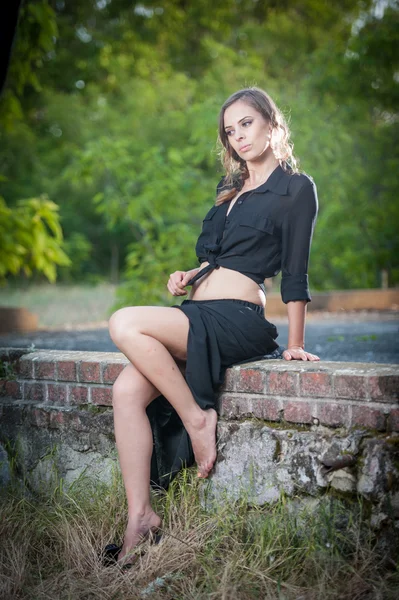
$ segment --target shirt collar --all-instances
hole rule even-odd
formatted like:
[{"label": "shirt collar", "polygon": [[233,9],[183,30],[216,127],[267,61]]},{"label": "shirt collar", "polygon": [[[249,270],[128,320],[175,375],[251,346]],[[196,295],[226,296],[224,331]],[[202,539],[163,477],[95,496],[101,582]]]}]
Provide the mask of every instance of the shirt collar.
[{"label": "shirt collar", "polygon": [[289,170],[285,171],[279,164],[268,178],[266,182],[254,190],[254,193],[262,193],[268,191],[281,195],[286,195],[288,190],[289,182],[291,178],[292,174]]},{"label": "shirt collar", "polygon": [[289,182],[291,178],[292,174],[291,170],[285,171],[279,164],[275,169],[270,175],[266,182],[262,184],[252,192],[255,193],[263,193],[269,190],[274,193],[281,195],[286,195],[288,190]]}]

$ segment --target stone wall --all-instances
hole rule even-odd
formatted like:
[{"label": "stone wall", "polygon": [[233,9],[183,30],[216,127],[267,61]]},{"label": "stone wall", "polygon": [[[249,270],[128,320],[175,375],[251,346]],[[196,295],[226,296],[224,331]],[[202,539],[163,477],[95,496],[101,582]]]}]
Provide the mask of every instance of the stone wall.
[{"label": "stone wall", "polygon": [[[361,496],[372,504],[376,521],[399,518],[399,376],[396,365],[323,362],[319,363],[273,360],[256,362],[230,368],[220,392],[220,417],[218,427],[218,456],[213,475],[202,487],[207,498],[219,500],[224,495],[235,497],[244,494],[252,504],[275,501],[283,491],[288,496],[315,498],[327,489],[349,496]],[[109,478],[112,467],[117,464],[113,430],[112,405],[112,384],[128,361],[122,354],[45,350],[30,352],[12,349],[1,349],[0,354],[7,378],[0,380],[1,441],[28,484],[33,487],[49,486],[53,472],[63,477],[66,487],[85,471]]]}]

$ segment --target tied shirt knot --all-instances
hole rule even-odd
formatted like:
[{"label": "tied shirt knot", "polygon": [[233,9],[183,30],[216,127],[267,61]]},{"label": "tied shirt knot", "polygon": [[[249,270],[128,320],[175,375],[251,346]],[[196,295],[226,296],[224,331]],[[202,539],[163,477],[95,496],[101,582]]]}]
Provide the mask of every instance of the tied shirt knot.
[{"label": "tied shirt knot", "polygon": [[216,243],[207,243],[203,246],[206,251],[207,257],[207,261],[209,264],[198,272],[192,279],[186,284],[192,286],[196,281],[207,273],[216,268],[219,268],[219,264],[217,263],[217,259],[221,249],[221,245]]},{"label": "tied shirt knot", "polygon": [[208,262],[214,267],[218,266],[216,260],[219,254],[221,249],[221,245],[216,243],[207,243],[203,245],[206,251],[208,259]]}]

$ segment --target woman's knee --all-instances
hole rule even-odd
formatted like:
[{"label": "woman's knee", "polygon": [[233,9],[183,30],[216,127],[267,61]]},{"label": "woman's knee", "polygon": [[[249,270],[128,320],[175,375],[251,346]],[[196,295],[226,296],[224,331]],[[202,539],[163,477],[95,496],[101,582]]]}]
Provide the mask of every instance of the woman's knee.
[{"label": "woman's knee", "polygon": [[112,390],[112,400],[114,408],[125,407],[130,402],[147,406],[151,401],[157,397],[160,393],[151,382],[147,379],[130,363],[122,371],[114,382]]},{"label": "woman's knee", "polygon": [[126,307],[118,310],[112,314],[109,320],[108,327],[111,339],[116,343],[121,340],[125,336],[128,329],[129,329],[129,335],[132,336],[132,328],[137,320],[137,316],[136,314],[135,307]]}]

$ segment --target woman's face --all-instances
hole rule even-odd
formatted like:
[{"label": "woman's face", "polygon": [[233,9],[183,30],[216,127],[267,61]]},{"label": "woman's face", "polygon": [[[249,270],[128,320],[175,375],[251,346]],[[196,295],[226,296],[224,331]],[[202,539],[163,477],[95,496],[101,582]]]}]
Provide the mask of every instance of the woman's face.
[{"label": "woman's face", "polygon": [[246,161],[255,161],[260,158],[264,158],[267,150],[270,149],[271,127],[264,117],[254,108],[243,100],[239,100],[226,109],[224,115],[224,126],[227,137],[231,146],[235,150],[239,157]]}]

